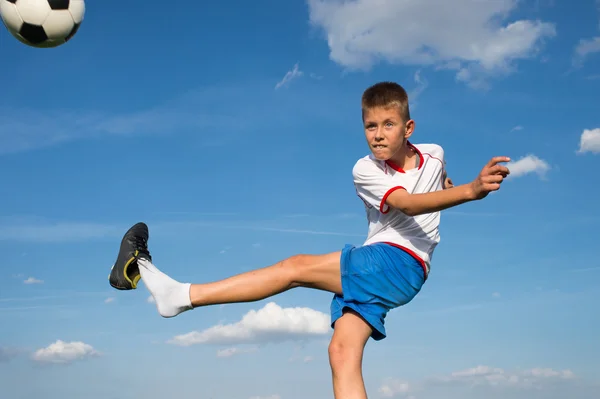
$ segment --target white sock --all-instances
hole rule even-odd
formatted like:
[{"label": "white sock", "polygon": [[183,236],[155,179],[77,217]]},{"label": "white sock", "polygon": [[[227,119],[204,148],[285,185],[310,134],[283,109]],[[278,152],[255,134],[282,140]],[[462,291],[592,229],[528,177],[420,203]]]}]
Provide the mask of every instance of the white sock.
[{"label": "white sock", "polygon": [[153,265],[150,261],[143,259],[139,259],[137,263],[139,267],[141,278],[153,297],[158,311],[161,316],[166,318],[175,316],[183,312],[193,308],[191,302],[189,292],[191,283],[182,283],[175,280],[168,276]]}]

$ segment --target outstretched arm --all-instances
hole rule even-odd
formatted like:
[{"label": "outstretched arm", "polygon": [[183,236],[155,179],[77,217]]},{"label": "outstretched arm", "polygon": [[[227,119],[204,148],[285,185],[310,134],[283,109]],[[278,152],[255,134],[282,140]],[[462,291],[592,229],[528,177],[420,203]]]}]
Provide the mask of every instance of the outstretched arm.
[{"label": "outstretched arm", "polygon": [[471,201],[485,198],[490,192],[499,190],[501,184],[506,176],[510,173],[507,167],[499,164],[501,162],[507,162],[511,160],[507,157],[493,157],[481,171],[477,178],[470,183],[448,188],[444,190],[420,194],[411,194],[404,190],[396,190],[387,197],[386,204],[391,207],[398,209],[410,216],[413,216],[440,211],[452,207]]}]

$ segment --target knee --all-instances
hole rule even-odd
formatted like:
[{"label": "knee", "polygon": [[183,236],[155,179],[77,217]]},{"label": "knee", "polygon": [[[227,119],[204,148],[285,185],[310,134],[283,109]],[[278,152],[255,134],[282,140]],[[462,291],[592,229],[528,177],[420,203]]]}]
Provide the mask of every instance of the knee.
[{"label": "knee", "polygon": [[340,339],[334,339],[330,342],[328,350],[330,365],[334,373],[336,373],[360,369],[362,361],[363,346],[353,345],[350,343]]},{"label": "knee", "polygon": [[302,278],[303,272],[310,263],[310,255],[299,254],[290,257],[284,260],[281,265],[286,271],[289,275],[293,286],[297,286],[302,285]]}]

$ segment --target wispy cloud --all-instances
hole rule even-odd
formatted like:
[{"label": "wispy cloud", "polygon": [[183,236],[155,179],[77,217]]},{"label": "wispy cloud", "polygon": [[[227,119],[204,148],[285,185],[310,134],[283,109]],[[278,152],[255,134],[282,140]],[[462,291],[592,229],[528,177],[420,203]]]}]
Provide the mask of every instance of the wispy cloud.
[{"label": "wispy cloud", "polygon": [[587,39],[581,39],[578,43],[574,51],[573,62],[572,62],[574,67],[577,68],[582,66],[590,55],[600,52],[600,36]]},{"label": "wispy cloud", "polygon": [[[197,90],[191,90],[165,102],[140,110],[126,110],[119,114],[111,113],[101,110],[79,109],[75,110],[53,109],[43,113],[38,110],[7,108],[0,109],[0,154],[24,151],[77,140],[97,138],[105,136],[149,135],[160,135],[191,132],[196,133],[204,128],[216,127],[216,121],[225,118],[231,121],[238,120],[240,126],[245,126],[244,111],[238,107],[227,106],[234,91],[238,94],[243,91],[226,87],[217,88],[210,87]],[[206,135],[206,143],[211,145],[212,135]]]},{"label": "wispy cloud", "polygon": [[106,295],[106,292],[64,292],[54,295],[36,296],[16,297],[0,298],[0,303],[5,302],[20,302],[41,301],[45,302],[49,300],[60,299],[68,299],[77,297],[88,296],[102,296]]},{"label": "wispy cloud", "polygon": [[[97,222],[48,221],[44,219],[17,218],[0,224],[0,241],[47,242],[55,243],[85,241],[103,239],[120,239],[129,226],[125,225],[96,223]],[[191,229],[199,227],[211,227],[217,229],[244,230],[314,235],[354,237],[364,237],[364,234],[348,232],[311,229],[305,229],[271,226],[265,225],[273,221],[234,221],[222,220],[213,220],[158,221],[154,223],[148,222],[154,234],[170,234],[184,228]],[[231,249],[227,247],[222,250]]]},{"label": "wispy cloud", "polygon": [[353,237],[360,237],[364,238],[365,235],[351,232],[340,232],[325,230],[304,229],[280,227],[273,227],[265,226],[265,221],[255,222],[257,221],[241,223],[243,222],[232,223],[227,221],[210,222],[202,221],[185,221],[183,222],[165,222],[156,227],[162,230],[173,230],[186,227],[190,228],[199,227],[212,227],[220,229],[248,230],[257,231],[263,231],[296,234],[321,235]]},{"label": "wispy cloud", "polygon": [[288,86],[294,80],[304,75],[304,72],[299,69],[299,65],[300,64],[296,63],[291,70],[287,72],[284,76],[275,86],[275,90]]},{"label": "wispy cloud", "polygon": [[58,304],[56,305],[48,305],[26,306],[18,306],[4,307],[0,307],[0,312],[13,311],[17,312],[21,312],[31,310],[39,310],[44,309],[48,310],[64,308],[72,308],[74,304]]},{"label": "wispy cloud", "polygon": [[[600,52],[600,36],[596,36],[591,38],[584,38],[580,39],[576,46],[574,50],[573,56],[572,63],[573,68],[578,68],[582,67],[588,57],[593,54]],[[600,0],[596,0],[596,8],[600,20]],[[600,22],[599,20],[598,28],[600,29]]]},{"label": "wispy cloud", "polygon": [[230,357],[243,354],[253,353],[258,351],[258,347],[254,346],[248,348],[232,347],[219,350],[217,352],[216,356],[222,358],[226,357]]},{"label": "wispy cloud", "polygon": [[23,241],[48,242],[85,241],[85,240],[119,236],[123,234],[125,230],[117,226],[97,223],[77,222],[52,222],[39,218],[22,217],[24,218],[11,218],[3,220],[0,224],[0,241]]},{"label": "wispy cloud", "polygon": [[[322,96],[316,95],[317,101],[307,102],[302,97],[295,97],[283,102],[274,94],[271,81],[260,81],[256,80],[196,88],[178,94],[169,99],[158,102],[142,109],[125,107],[118,113],[101,109],[64,109],[50,106],[45,110],[4,107],[0,109],[0,155],[49,147],[73,141],[115,139],[127,136],[148,135],[160,136],[179,135],[192,135],[198,145],[211,146],[222,145],[263,123],[265,117],[274,118],[280,123],[295,123],[296,118],[303,118],[303,110],[309,110],[314,115],[314,109],[320,109],[320,102],[326,102],[326,91]],[[289,81],[302,75],[300,70],[294,68],[284,80]],[[222,119],[235,124],[237,128],[226,130],[220,129]],[[290,101],[295,101],[294,113],[291,117],[288,111]],[[243,106],[231,107],[231,98]],[[216,128],[220,131],[218,135],[213,134]],[[315,97],[314,91],[310,96]]]},{"label": "wispy cloud", "polygon": [[[0,305],[6,304],[6,306],[0,306],[0,312],[6,312],[15,311],[20,312],[32,310],[50,309],[73,308],[80,303],[83,297],[90,297],[107,298],[107,292],[77,292],[61,291],[60,293],[53,295],[25,296],[19,297],[0,297]],[[35,302],[41,302],[44,304],[35,304]]]},{"label": "wispy cloud", "polygon": [[523,130],[524,128],[523,126],[519,125],[515,126],[508,132],[511,133],[517,131]]},{"label": "wispy cloud", "polygon": [[428,81],[422,76],[420,69],[415,72],[414,76],[414,80],[417,85],[411,90],[410,90],[408,94],[412,109],[415,109],[417,104],[418,104],[417,100],[429,85]]},{"label": "wispy cloud", "polygon": [[[457,371],[444,375],[427,377],[419,381],[391,378],[386,378],[377,391],[384,397],[391,398],[395,397],[404,398],[417,397],[424,399],[437,398],[442,392],[444,397],[458,397],[469,399],[484,397],[508,397],[516,399],[523,399],[531,397],[532,392],[541,393],[543,397],[560,398],[565,392],[571,392],[578,397],[592,387],[581,386],[580,381],[570,369],[558,370],[547,368],[539,368],[506,370],[502,368],[480,365],[472,368]],[[555,396],[543,396],[555,393],[557,388],[563,392]]]}]

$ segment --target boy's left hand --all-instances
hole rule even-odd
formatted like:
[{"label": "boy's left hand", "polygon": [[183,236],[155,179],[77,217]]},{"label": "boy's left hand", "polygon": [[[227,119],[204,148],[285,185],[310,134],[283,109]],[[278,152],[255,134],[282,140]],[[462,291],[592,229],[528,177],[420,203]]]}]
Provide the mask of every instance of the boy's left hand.
[{"label": "boy's left hand", "polygon": [[454,187],[452,180],[448,177],[447,176],[444,182],[444,189],[446,189]]}]

